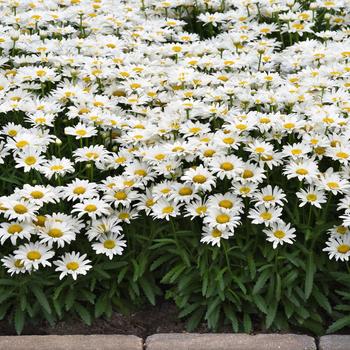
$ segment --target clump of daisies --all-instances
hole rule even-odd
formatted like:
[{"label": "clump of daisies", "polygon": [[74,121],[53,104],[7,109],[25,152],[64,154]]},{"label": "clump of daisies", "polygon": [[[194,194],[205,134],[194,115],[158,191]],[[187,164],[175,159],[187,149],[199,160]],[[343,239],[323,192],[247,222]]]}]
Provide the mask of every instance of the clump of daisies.
[{"label": "clump of daisies", "polygon": [[[88,274],[97,255],[108,261],[119,258],[128,247],[128,229],[135,220],[158,220],[174,223],[178,218],[200,222],[202,230],[193,233],[201,243],[220,247],[225,239],[234,245],[236,237],[253,225],[273,249],[287,248],[318,222],[331,223],[322,233],[324,249],[332,260],[348,261],[350,256],[350,160],[349,97],[350,43],[346,2],[321,0],[308,4],[278,0],[273,2],[236,0],[215,1],[197,0],[116,2],[111,0],[46,1],[18,2],[3,0],[0,5],[3,21],[0,27],[0,167],[2,180],[0,198],[0,242],[6,253],[0,261],[10,274],[32,273],[40,269],[53,269],[62,278]],[[181,14],[194,10],[197,23],[189,25]],[[79,241],[89,242],[90,251],[79,250]],[[319,239],[315,233],[310,240]]]}]

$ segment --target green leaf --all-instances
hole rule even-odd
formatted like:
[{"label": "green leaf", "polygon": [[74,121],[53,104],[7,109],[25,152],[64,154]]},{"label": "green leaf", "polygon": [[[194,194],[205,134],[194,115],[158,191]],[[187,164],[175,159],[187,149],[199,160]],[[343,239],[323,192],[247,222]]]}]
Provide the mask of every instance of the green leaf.
[{"label": "green leaf", "polygon": [[233,310],[229,305],[225,305],[223,308],[224,313],[226,316],[231,322],[233,330],[237,333],[239,329],[238,320]]},{"label": "green leaf", "polygon": [[244,332],[246,333],[250,333],[252,329],[252,323],[250,315],[248,313],[244,313],[243,320],[243,324]]},{"label": "green leaf", "polygon": [[186,306],[178,315],[179,318],[181,318],[185,317],[190,314],[200,306],[200,302],[196,302],[198,303],[190,304],[191,305],[187,304]]},{"label": "green leaf", "polygon": [[204,313],[204,309],[202,308],[200,308],[194,313],[192,315],[189,319],[186,325],[186,328],[188,332],[191,332],[197,328],[202,319]]},{"label": "green leaf", "polygon": [[272,324],[276,316],[277,308],[278,308],[278,304],[277,302],[268,307],[268,309],[266,319],[266,327],[268,330]]},{"label": "green leaf", "polygon": [[345,327],[350,326],[350,314],[339,319],[330,325],[326,332],[327,334],[336,332]]},{"label": "green leaf", "polygon": [[315,270],[313,255],[312,251],[311,253],[310,251],[306,264],[306,269],[305,274],[306,272],[305,281],[305,285],[304,290],[305,298],[307,299],[310,297],[313,287],[314,276]]},{"label": "green leaf", "polygon": [[47,298],[46,297],[41,287],[37,286],[33,285],[35,286],[32,286],[32,290],[36,298],[41,306],[45,309],[47,313],[51,314],[51,308]]},{"label": "green leaf", "polygon": [[85,307],[78,303],[76,303],[74,307],[75,310],[78,314],[85,324],[90,325],[91,325],[92,321],[91,316],[89,312]]},{"label": "green leaf", "polygon": [[260,275],[255,285],[254,284],[253,292],[252,290],[253,295],[256,294],[263,288],[270,276],[271,272],[269,269],[265,269]]},{"label": "green leaf", "polygon": [[247,260],[249,270],[251,278],[254,279],[256,275],[256,267],[254,259],[251,255],[248,255]]},{"label": "green leaf", "polygon": [[107,307],[107,299],[105,294],[97,299],[97,301],[95,305],[95,309],[94,313],[96,318],[100,317],[105,311]]},{"label": "green leaf", "polygon": [[141,278],[139,282],[147,298],[152,305],[155,305],[155,292],[153,288],[152,289],[152,285],[147,278]]},{"label": "green leaf", "polygon": [[318,288],[314,288],[312,295],[314,296],[318,304],[330,314],[332,313],[332,308],[326,296],[320,292]]},{"label": "green leaf", "polygon": [[160,266],[164,264],[164,263],[172,258],[170,255],[166,254],[162,256],[153,261],[150,267],[150,271],[154,271],[156,269]]},{"label": "green leaf", "polygon": [[15,325],[15,329],[18,335],[20,335],[22,332],[24,325],[25,315],[24,311],[21,310],[20,307],[17,307],[15,312],[14,321]]},{"label": "green leaf", "polygon": [[264,298],[259,295],[253,295],[253,300],[256,305],[260,311],[266,314],[267,314],[267,306]]}]

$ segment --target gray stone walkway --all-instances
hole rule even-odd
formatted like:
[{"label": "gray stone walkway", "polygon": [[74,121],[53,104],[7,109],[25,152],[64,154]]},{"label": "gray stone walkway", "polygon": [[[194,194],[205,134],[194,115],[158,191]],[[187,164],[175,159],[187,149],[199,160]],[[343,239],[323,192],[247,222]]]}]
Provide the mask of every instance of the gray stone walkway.
[{"label": "gray stone walkway", "polygon": [[73,335],[61,336],[57,335],[43,336],[0,336],[0,350],[350,350],[350,335],[332,335],[321,337],[319,340],[307,335],[285,334],[260,334],[256,335],[238,334],[199,334],[173,333],[171,334],[159,334],[153,335],[144,340],[138,337],[130,335]]}]

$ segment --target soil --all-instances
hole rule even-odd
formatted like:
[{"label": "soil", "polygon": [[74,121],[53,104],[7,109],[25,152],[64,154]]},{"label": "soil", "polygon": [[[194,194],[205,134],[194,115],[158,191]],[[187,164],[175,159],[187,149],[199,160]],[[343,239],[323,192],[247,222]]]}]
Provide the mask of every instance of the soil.
[{"label": "soil", "polygon": [[[178,311],[173,303],[164,301],[154,306],[147,307],[130,315],[123,315],[115,312],[110,319],[102,317],[94,321],[90,327],[77,318],[73,318],[59,322],[52,327],[46,322],[34,325],[26,325],[21,335],[48,335],[93,334],[130,334],[145,338],[150,335],[157,333],[181,333],[186,331],[185,322],[177,318]],[[16,335],[14,327],[7,321],[0,321],[0,335]],[[196,331],[200,333],[210,332],[205,325],[200,325]]]}]

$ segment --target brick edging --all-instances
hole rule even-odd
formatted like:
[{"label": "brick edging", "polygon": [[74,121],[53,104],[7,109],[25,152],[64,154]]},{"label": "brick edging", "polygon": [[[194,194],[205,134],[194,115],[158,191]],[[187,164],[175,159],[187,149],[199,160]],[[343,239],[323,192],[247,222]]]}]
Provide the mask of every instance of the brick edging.
[{"label": "brick edging", "polygon": [[350,350],[350,335],[333,335],[323,336],[319,340],[307,335],[287,334],[259,334],[255,335],[241,334],[217,334],[209,333],[205,334],[187,333],[153,334],[144,340],[136,336],[130,335],[72,335],[22,336],[0,336],[0,350]]}]

